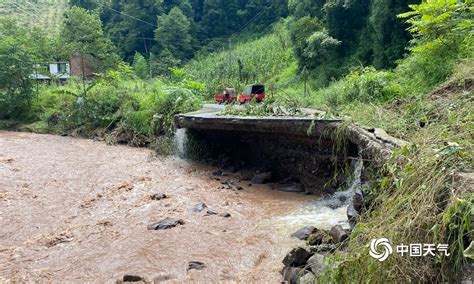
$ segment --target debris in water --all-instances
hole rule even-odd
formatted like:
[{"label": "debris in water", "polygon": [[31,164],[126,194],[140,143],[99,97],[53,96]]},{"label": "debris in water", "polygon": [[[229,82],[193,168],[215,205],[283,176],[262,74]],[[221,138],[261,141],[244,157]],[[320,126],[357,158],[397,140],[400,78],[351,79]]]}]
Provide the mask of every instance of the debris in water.
[{"label": "debris in water", "polygon": [[148,230],[161,230],[170,229],[178,225],[183,225],[184,223],[185,222],[181,219],[165,218],[167,219],[162,220],[158,222],[147,226]]},{"label": "debris in water", "polygon": [[206,268],[206,266],[203,262],[195,261],[191,261],[188,263],[188,267],[187,269],[188,271],[194,269],[198,270],[202,270],[202,269]]},{"label": "debris in water", "polygon": [[206,208],[208,208],[206,204],[201,202],[202,203],[199,203],[193,206],[193,210],[195,213],[199,213],[203,211]]}]

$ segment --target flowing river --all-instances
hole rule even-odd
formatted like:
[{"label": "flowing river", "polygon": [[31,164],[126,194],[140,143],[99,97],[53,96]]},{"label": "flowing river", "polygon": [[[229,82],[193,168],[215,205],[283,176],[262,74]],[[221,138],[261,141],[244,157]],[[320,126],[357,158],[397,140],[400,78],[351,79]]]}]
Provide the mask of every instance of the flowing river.
[{"label": "flowing river", "polygon": [[[143,276],[150,281],[168,279],[172,282],[257,282],[280,283],[281,261],[289,250],[303,242],[290,237],[291,233],[303,226],[310,225],[327,229],[336,224],[346,225],[346,207],[332,209],[315,196],[273,191],[269,185],[250,185],[231,176],[227,178],[244,189],[237,191],[222,188],[222,182],[211,178],[212,167],[175,158],[156,157],[150,150],[119,146],[109,146],[102,142],[66,137],[0,131],[0,282],[12,281],[25,282],[114,282],[127,274]],[[147,231],[147,225],[168,217],[182,219],[185,223],[168,230]],[[193,212],[193,206],[200,202],[221,213],[230,213],[232,217],[210,216]],[[198,261],[206,264],[203,270],[187,270],[189,261]],[[165,193],[169,198],[152,200],[151,195]]]}]

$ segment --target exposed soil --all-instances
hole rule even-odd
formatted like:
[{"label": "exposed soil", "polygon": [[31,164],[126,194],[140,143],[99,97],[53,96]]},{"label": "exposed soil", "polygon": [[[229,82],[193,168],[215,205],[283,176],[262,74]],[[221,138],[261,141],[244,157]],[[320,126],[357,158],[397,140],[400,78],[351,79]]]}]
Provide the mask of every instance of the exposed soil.
[{"label": "exposed soil", "polygon": [[[155,157],[150,150],[118,146],[108,146],[102,142],[65,137],[0,131],[0,283],[9,280],[38,282],[71,281],[115,282],[126,274],[142,276],[151,281],[155,279],[176,279],[180,281],[210,281],[281,282],[281,261],[286,253],[301,242],[289,235],[303,225],[321,225],[312,223],[313,218],[295,218],[296,212],[306,205],[314,204],[316,197],[288,192],[272,191],[268,185],[253,185],[235,180],[243,189],[239,191],[222,189],[221,182],[210,178],[212,168],[176,159]],[[183,220],[185,224],[166,230],[147,230],[147,226],[169,217]],[[193,206],[202,201],[209,207],[220,213],[230,213],[231,217],[225,218],[219,215],[205,216],[205,212],[193,213]],[[190,262],[206,264],[203,269],[188,269]],[[157,199],[163,192],[167,197]]]}]

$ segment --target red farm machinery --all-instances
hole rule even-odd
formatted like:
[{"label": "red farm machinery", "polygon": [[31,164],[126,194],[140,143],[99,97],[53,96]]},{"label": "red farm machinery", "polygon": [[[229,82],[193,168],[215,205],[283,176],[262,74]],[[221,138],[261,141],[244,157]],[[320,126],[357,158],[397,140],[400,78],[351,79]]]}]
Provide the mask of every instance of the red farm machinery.
[{"label": "red farm machinery", "polygon": [[244,90],[241,94],[237,96],[235,89],[231,88],[227,88],[221,93],[215,95],[215,101],[220,104],[223,103],[232,103],[237,101],[242,104],[249,102],[255,99],[256,102],[262,102],[265,98],[265,86],[261,84],[255,84],[253,85],[246,86]]}]

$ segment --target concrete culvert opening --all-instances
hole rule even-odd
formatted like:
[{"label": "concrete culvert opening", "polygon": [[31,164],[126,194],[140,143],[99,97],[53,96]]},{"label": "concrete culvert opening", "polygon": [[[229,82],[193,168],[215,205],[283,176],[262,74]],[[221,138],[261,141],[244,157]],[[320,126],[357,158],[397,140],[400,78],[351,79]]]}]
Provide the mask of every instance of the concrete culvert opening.
[{"label": "concrete culvert opening", "polygon": [[346,183],[347,177],[351,175],[352,170],[350,165],[352,160],[358,159],[358,147],[354,144],[347,141],[342,141],[345,145],[344,149],[335,152],[334,141],[329,138],[311,136],[245,131],[236,131],[201,129],[187,129],[187,140],[185,144],[185,157],[199,161],[204,161],[224,171],[233,172],[238,172],[247,179],[263,183],[275,183],[281,190],[319,194],[333,193]]}]

